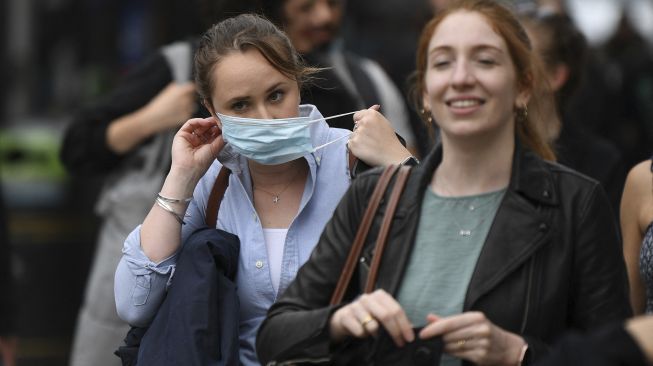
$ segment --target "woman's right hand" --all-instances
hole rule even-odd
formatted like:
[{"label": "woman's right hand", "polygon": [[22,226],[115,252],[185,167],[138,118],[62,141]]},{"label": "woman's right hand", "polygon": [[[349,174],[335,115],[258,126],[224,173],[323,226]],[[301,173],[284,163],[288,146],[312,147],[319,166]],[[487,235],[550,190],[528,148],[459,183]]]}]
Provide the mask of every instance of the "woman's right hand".
[{"label": "woman's right hand", "polygon": [[412,325],[398,302],[390,295],[381,288],[372,293],[359,296],[356,300],[337,310],[330,319],[330,334],[332,341],[337,342],[341,341],[347,336],[362,338],[377,334],[379,326],[383,326],[398,347],[402,346],[408,342],[412,342],[415,338]]},{"label": "woman's right hand", "polygon": [[175,135],[172,146],[172,164],[171,171],[179,171],[188,174],[198,180],[206,172],[213,161],[224,146],[224,141],[219,127],[214,117],[207,118],[194,118],[187,121]]}]

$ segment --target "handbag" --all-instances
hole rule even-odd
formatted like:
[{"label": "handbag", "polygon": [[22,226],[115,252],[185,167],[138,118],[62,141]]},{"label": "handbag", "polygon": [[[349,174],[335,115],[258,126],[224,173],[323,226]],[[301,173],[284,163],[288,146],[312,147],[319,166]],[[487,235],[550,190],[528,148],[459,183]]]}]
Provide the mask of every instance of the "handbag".
[{"label": "handbag", "polygon": [[[387,241],[389,232],[396,209],[410,172],[410,166],[398,166],[394,165],[386,168],[381,175],[373,192],[349,253],[342,272],[330,301],[331,306],[340,304],[353,275],[354,271],[370,229],[389,184],[395,174],[397,175],[388,202],[375,244],[374,253],[363,293],[369,293],[373,291],[382,257]],[[377,337],[364,339],[351,339],[342,346],[337,348],[329,361],[334,365],[401,366],[438,366],[444,345],[441,337],[434,337],[430,339],[416,339],[400,348],[396,346],[382,326]],[[416,327],[413,331],[417,334],[421,329]]]}]

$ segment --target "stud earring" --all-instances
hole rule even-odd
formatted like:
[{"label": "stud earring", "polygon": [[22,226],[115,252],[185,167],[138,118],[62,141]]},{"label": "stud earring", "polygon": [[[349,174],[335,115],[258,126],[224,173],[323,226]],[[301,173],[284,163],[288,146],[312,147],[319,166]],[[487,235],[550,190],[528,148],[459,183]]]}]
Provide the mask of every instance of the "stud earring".
[{"label": "stud earring", "polygon": [[422,108],[420,111],[421,118],[427,122],[427,123],[431,124],[433,121],[432,115],[430,110]]}]

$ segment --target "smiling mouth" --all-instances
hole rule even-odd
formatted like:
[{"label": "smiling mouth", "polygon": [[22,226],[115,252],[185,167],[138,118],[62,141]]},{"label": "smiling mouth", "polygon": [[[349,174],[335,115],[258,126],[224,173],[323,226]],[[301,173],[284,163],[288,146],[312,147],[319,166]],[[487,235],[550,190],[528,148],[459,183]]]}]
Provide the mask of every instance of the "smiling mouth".
[{"label": "smiling mouth", "polygon": [[483,102],[485,101],[478,99],[461,99],[459,100],[447,101],[446,104],[451,107],[456,108],[469,108],[479,106],[485,103]]}]

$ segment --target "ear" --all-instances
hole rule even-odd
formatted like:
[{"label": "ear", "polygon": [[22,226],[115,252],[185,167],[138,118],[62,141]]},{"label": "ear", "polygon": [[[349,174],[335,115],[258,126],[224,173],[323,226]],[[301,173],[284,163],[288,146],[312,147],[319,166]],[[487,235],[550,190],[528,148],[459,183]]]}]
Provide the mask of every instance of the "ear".
[{"label": "ear", "polygon": [[568,66],[563,64],[559,64],[555,66],[555,67],[549,77],[550,86],[555,93],[562,88],[569,78],[570,71]]},{"label": "ear", "polygon": [[210,101],[206,99],[203,99],[202,102],[203,105],[216,120],[218,125],[220,129],[222,129],[222,125],[220,120],[217,115]]},{"label": "ear", "polygon": [[515,102],[515,109],[523,108],[528,105],[531,95],[531,91],[525,88],[521,88],[523,89],[520,91],[516,97]]},{"label": "ear", "polygon": [[428,99],[428,96],[426,92],[425,91],[422,95],[422,108],[424,111],[428,111],[431,112],[432,110],[430,103]]}]

